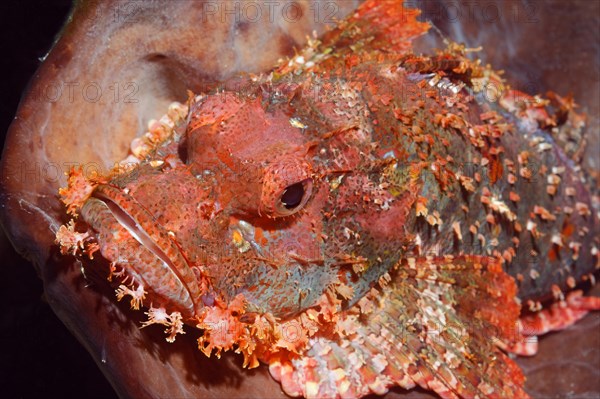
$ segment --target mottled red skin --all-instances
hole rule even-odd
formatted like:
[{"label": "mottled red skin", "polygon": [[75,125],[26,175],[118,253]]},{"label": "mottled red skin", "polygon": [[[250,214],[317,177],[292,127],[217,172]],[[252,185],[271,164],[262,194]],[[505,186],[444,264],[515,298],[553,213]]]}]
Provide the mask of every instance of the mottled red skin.
[{"label": "mottled red skin", "polygon": [[[187,133],[164,144],[152,158],[157,161],[177,154],[183,163],[155,169],[147,166],[99,186],[82,211],[85,220],[97,231],[103,256],[124,266],[137,284],[147,287],[152,304],[180,312],[190,320],[216,301],[229,303],[241,294],[246,301],[245,313],[271,314],[284,320],[316,305],[323,293],[336,284],[351,288],[343,307],[353,306],[398,260],[430,254],[441,255],[485,256],[506,264],[504,269],[519,280],[522,299],[541,298],[555,284],[566,290],[569,276],[578,280],[592,271],[598,257],[591,250],[597,243],[597,215],[583,213],[575,200],[591,208],[590,196],[570,162],[556,145],[549,151],[535,151],[534,137],[552,141],[537,120],[521,122],[506,110],[486,101],[481,94],[459,93],[458,106],[447,106],[448,90],[422,90],[434,71],[455,85],[463,81],[469,88],[483,71],[451,50],[440,56],[455,63],[436,63],[424,69],[405,56],[406,43],[387,44],[397,53],[380,53],[374,49],[389,39],[377,35],[371,44],[359,31],[340,30],[325,38],[323,47],[337,45],[338,51],[303,74],[293,74],[302,67],[282,67],[276,76],[246,82],[244,94],[228,91],[192,101]],[[172,263],[165,269],[145,246],[110,238],[123,227],[109,220],[103,203],[114,204],[134,219]],[[546,194],[546,171],[537,177],[520,179],[523,151],[529,151],[529,165],[563,166],[560,187],[573,187],[577,200],[563,191],[553,195]],[[309,180],[312,186],[294,214],[281,214],[277,200],[288,186]],[[471,190],[457,178],[474,161],[479,178]],[[241,252],[232,238],[236,228],[246,229],[241,234],[251,248]],[[429,217],[436,211],[441,223],[418,214],[419,198],[426,198]],[[358,272],[350,267],[354,261],[363,261],[366,272]],[[509,181],[510,160],[515,166],[516,184]],[[357,40],[353,35],[365,41],[353,49],[343,45]],[[323,87],[318,96],[307,95],[315,85]],[[529,263],[532,249],[543,256]],[[537,223],[537,232],[527,230],[528,221]],[[510,192],[517,193],[521,200],[508,202]],[[495,110],[492,122],[480,116]],[[476,222],[480,223],[474,235],[467,231]],[[561,245],[551,242],[556,234],[561,234]],[[585,234],[573,238],[575,225]],[[581,244],[582,250],[576,253],[570,242]],[[291,118],[302,123],[302,129],[289,122]],[[490,244],[482,245],[478,233]],[[512,261],[505,254],[513,248]],[[280,179],[274,171],[286,171]],[[461,60],[467,67],[458,71]]]},{"label": "mottled red skin", "polygon": [[[514,276],[521,274],[521,298],[540,298],[554,283],[565,289],[567,276],[580,280],[597,263],[590,251],[595,242],[596,215],[581,215],[575,208],[575,201],[591,206],[589,193],[571,163],[557,146],[540,153],[530,143],[537,137],[553,142],[548,133],[538,127],[527,133],[514,116],[479,95],[478,101],[459,100],[467,107],[444,110],[443,101],[452,94],[447,90],[432,91],[418,86],[426,82],[428,70],[421,74],[399,53],[379,61],[377,52],[365,53],[339,50],[341,60],[331,58],[311,69],[320,78],[303,75],[243,82],[245,95],[230,91],[193,102],[188,130],[178,146],[167,145],[154,157],[161,160],[175,150],[185,164],[163,171],[146,167],[134,171],[132,176],[119,177],[112,185],[129,190],[126,201],[104,193],[136,218],[138,205],[155,218],[157,230],[174,232],[189,266],[207,267],[215,292],[231,299],[242,292],[259,311],[270,311],[279,316],[290,315],[315,303],[324,287],[340,278],[357,290],[357,297],[400,257],[415,253],[414,235],[422,236],[422,253],[500,255],[514,247],[516,261],[507,262],[507,271]],[[309,203],[295,216],[283,217],[269,212],[268,189],[281,192],[286,186],[311,177],[314,183]],[[393,249],[396,255],[387,257],[382,266],[370,266],[370,277],[357,283],[332,259],[347,252],[364,253],[370,259]],[[240,219],[276,236],[255,244],[262,248],[240,256],[231,242],[231,230]],[[437,210],[444,224],[434,229],[412,209],[417,196],[427,198],[430,211]],[[516,216],[514,223],[482,203],[482,197],[492,195],[503,201]],[[551,168],[563,166],[559,193],[553,196],[545,193]],[[286,281],[286,273],[298,273],[310,270],[295,293],[276,283]],[[354,246],[339,238],[344,225],[359,233],[366,244]],[[472,194],[456,181],[459,173],[468,176],[480,175],[482,179]],[[521,178],[518,154],[528,150],[533,178]],[[467,228],[478,221],[486,241],[497,239],[498,245],[482,244]],[[484,131],[479,148],[468,132],[465,123]],[[499,125],[483,122],[479,115],[483,112],[497,111]],[[537,205],[556,215],[557,220],[544,220],[533,212]],[[382,157],[391,151],[395,154],[397,172],[382,173],[392,163]],[[583,248],[575,262],[569,242],[578,241]],[[252,258],[269,256],[261,251],[271,251],[276,267]],[[328,183],[340,175],[346,179],[335,191],[329,188]],[[379,195],[378,201],[390,201],[390,210],[383,210],[369,198]],[[529,219],[537,224],[538,240],[525,228]],[[195,205],[205,202],[214,209],[214,218]],[[283,181],[275,181],[269,169],[284,170]],[[552,235],[562,233],[564,246],[551,244]],[[460,223],[463,239],[457,240],[452,222]],[[418,179],[405,180],[410,168],[417,168]],[[459,115],[458,119],[439,120],[446,111]],[[290,117],[303,122],[305,129],[291,126]],[[516,184],[507,182],[512,161]],[[299,291],[312,288],[300,306]],[[345,105],[343,95],[354,95],[358,100]],[[510,191],[520,195],[520,202],[508,200]],[[563,190],[571,186],[577,195],[569,198]],[[383,182],[390,185],[379,193],[373,188]],[[300,262],[289,258],[291,244]],[[538,267],[541,277],[531,278],[531,271]],[[339,71],[345,60],[356,65]],[[311,90],[318,86],[319,96],[311,99]],[[318,275],[321,289],[310,283]],[[562,211],[566,205],[574,209],[570,215]],[[494,214],[494,222],[485,221],[487,214]],[[456,74],[454,82],[469,81]],[[232,272],[243,268],[247,276]],[[431,164],[442,171],[431,173]],[[510,239],[519,238],[518,246]],[[589,234],[580,233],[587,227]]]}]

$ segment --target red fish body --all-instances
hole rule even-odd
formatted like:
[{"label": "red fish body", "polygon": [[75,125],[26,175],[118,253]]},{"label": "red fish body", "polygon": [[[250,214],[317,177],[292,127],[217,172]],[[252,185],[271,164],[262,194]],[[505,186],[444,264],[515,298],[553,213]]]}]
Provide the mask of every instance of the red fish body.
[{"label": "red fish body", "polygon": [[395,3],[368,2],[335,30],[268,75],[240,77],[215,92],[189,97],[187,117],[176,117],[169,133],[148,144],[147,154],[135,167],[86,181],[74,171],[63,195],[72,213],[82,217],[90,231],[76,234],[72,224],[58,232],[62,247],[76,252],[78,246],[90,253],[99,250],[121,282],[116,294],[132,296],[132,307],[148,306],[149,323],[164,324],[172,340],[185,323],[203,330],[198,346],[207,354],[233,349],[243,354],[250,367],[264,360],[289,394],[311,397],[360,397],[371,392],[383,393],[392,385],[432,389],[444,397],[524,397],[522,372],[499,348],[515,345],[520,337],[515,332],[521,300],[541,300],[566,290],[592,273],[598,262],[598,220],[580,172],[552,139],[552,130],[580,128],[571,110],[508,90],[493,71],[467,59],[457,46],[430,57],[411,54],[412,40],[426,31],[428,26],[415,20],[416,12]]}]

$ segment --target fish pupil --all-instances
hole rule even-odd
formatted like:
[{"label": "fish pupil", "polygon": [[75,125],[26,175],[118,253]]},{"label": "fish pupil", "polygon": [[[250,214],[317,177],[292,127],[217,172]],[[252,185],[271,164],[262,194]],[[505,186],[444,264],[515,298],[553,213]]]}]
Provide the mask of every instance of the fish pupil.
[{"label": "fish pupil", "polygon": [[286,209],[290,210],[295,208],[300,205],[304,196],[305,192],[304,186],[302,182],[300,182],[289,186],[286,188],[281,197],[281,202]]}]

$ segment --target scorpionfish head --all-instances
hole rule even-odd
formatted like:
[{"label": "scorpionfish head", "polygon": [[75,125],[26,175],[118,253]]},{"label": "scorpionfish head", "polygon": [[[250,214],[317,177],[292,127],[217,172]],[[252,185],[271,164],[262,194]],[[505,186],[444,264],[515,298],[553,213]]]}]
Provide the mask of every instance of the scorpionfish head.
[{"label": "scorpionfish head", "polygon": [[345,306],[353,305],[396,261],[407,238],[402,229],[413,201],[410,174],[398,172],[394,163],[373,146],[373,127],[359,92],[341,81],[325,85],[316,94],[314,82],[258,83],[248,80],[244,90],[227,90],[190,99],[188,116],[182,131],[160,145],[151,157],[129,172],[115,175],[108,183],[98,185],[82,210],[83,218],[95,229],[103,256],[119,266],[149,293],[153,304],[170,307],[190,317],[218,301],[226,304],[242,294],[247,312],[267,313],[283,318],[292,316],[314,305],[327,291],[342,292]]}]

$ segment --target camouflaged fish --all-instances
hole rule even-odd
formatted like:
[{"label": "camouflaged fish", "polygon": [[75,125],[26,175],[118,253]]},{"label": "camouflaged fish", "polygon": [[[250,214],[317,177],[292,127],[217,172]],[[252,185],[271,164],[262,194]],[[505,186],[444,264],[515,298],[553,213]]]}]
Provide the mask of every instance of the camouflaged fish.
[{"label": "camouflaged fish", "polygon": [[[164,324],[169,342],[182,332],[197,333],[199,349],[209,356],[231,350],[243,354],[245,366],[255,367],[264,362],[289,396],[346,398],[385,393],[392,386],[433,390],[443,397],[526,397],[523,373],[505,352],[535,353],[535,341],[522,339],[573,323],[600,302],[569,291],[581,280],[591,280],[598,265],[598,217],[592,206],[591,195],[574,163],[552,139],[556,133],[583,128],[581,118],[572,111],[572,103],[555,95],[549,101],[510,90],[494,71],[466,58],[464,48],[454,44],[430,57],[413,54],[412,42],[430,27],[416,20],[418,10],[404,9],[400,2],[366,1],[350,18],[267,75],[237,77],[211,93],[191,94],[187,105],[174,104],[165,118],[151,124],[149,133],[134,142],[129,166],[123,165],[106,176],[86,176],[74,169],[61,195],[74,219],[57,231],[57,240],[64,253],[99,255],[110,262],[110,278],[117,283],[117,298],[130,297],[132,308],[146,307],[149,324]],[[555,303],[542,311],[540,302],[549,299]]]}]

